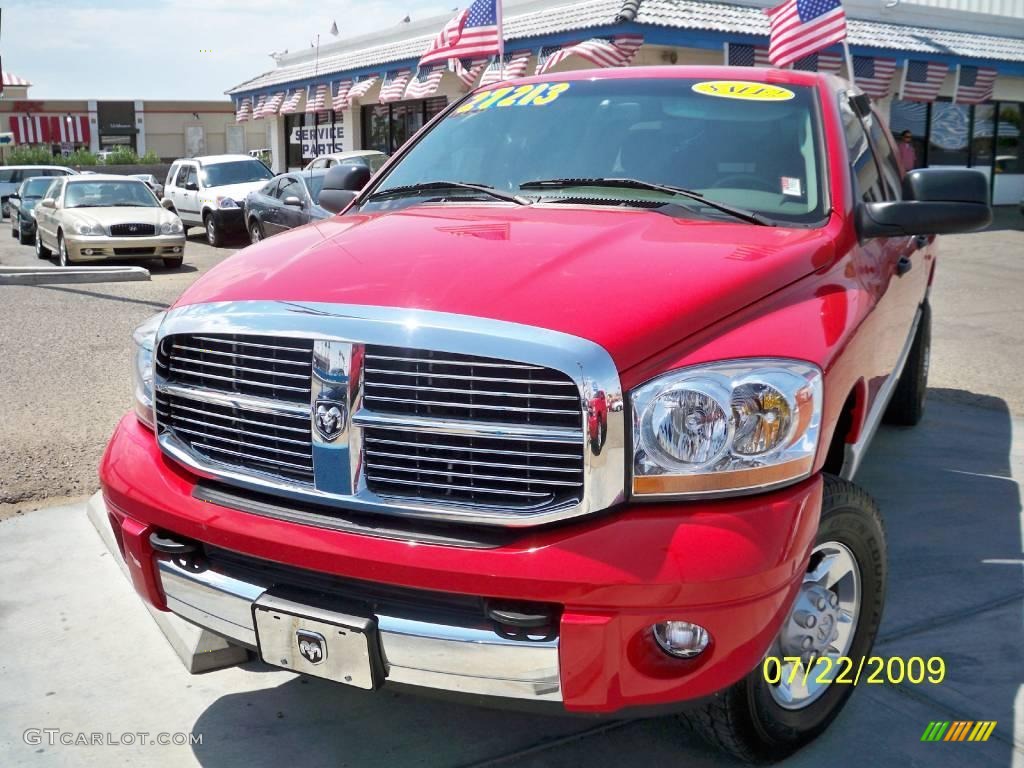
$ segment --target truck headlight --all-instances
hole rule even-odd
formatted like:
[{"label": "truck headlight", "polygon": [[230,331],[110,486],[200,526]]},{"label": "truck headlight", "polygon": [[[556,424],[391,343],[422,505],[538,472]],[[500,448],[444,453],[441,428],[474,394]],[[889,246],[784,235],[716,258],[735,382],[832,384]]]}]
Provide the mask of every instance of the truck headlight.
[{"label": "truck headlight", "polygon": [[223,197],[217,197],[217,204],[220,209],[235,209],[239,208],[237,201],[230,197],[225,196]]},{"label": "truck headlight", "polygon": [[816,365],[789,359],[751,359],[701,365],[667,373],[633,390],[631,394],[634,445],[632,488],[633,496],[705,496],[765,490],[806,478],[813,468],[819,435],[822,403],[822,373]]},{"label": "truck headlight", "polygon": [[141,422],[151,428],[155,428],[153,383],[154,373],[154,347],[158,329],[166,313],[162,312],[149,318],[133,332],[134,349],[133,382],[135,413]]}]

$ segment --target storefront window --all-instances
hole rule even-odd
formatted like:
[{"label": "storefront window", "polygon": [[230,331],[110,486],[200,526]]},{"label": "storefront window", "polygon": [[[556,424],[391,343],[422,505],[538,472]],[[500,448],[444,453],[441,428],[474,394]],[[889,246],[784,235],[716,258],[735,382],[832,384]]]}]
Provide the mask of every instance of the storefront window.
[{"label": "storefront window", "polygon": [[968,153],[970,141],[971,108],[967,105],[944,102],[934,102],[932,106],[929,125],[928,166],[968,166]]},{"label": "storefront window", "polygon": [[285,115],[286,146],[286,169],[300,169],[320,154],[330,154],[343,151],[343,118],[334,110],[312,113]]},{"label": "storefront window", "polygon": [[997,174],[1004,173],[1024,173],[1024,158],[1021,151],[1022,105],[1018,103],[1000,103],[998,120],[996,129],[997,133],[995,156],[995,170]]},{"label": "storefront window", "polygon": [[912,144],[915,153],[916,161],[915,165],[919,167],[926,163],[927,136],[928,124],[928,103],[896,100],[892,102],[890,117],[890,127],[893,135],[899,138],[903,131],[908,130],[912,133]]},{"label": "storefront window", "polygon": [[995,105],[990,104],[975,105],[974,109],[971,144],[971,163],[972,167],[990,168],[992,163],[995,119]]},{"label": "storefront window", "polygon": [[392,154],[420,128],[435,115],[447,106],[447,97],[436,97],[430,99],[363,106],[362,111],[362,148]]}]

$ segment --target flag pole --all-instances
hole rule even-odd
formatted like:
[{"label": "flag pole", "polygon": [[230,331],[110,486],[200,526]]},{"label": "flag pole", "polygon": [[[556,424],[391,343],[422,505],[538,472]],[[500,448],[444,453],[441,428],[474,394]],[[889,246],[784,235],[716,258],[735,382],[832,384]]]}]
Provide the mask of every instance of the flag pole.
[{"label": "flag pole", "polygon": [[844,37],[843,42],[843,47],[848,73],[848,79],[851,86],[856,86],[853,59],[849,46],[847,38]]},{"label": "flag pole", "polygon": [[959,90],[960,76],[961,70],[961,66],[958,62],[954,75],[954,91],[952,99],[952,103],[955,104],[957,103],[957,95]]},{"label": "flag pole", "polygon": [[504,81],[504,42],[503,17],[502,0],[495,0],[496,6],[498,41],[498,52],[499,74],[499,79]]}]

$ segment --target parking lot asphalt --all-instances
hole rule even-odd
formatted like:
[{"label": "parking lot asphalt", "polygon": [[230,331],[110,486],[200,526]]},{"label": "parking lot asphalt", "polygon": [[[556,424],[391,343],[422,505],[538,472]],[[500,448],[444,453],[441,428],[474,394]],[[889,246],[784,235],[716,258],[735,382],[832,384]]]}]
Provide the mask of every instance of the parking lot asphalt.
[{"label": "parking lot asphalt", "polygon": [[[0,583],[9,586],[0,596],[0,766],[20,766],[278,766],[295,762],[310,766],[585,766],[684,765],[700,768],[735,764],[685,731],[673,717],[622,722],[548,717],[483,709],[383,689],[372,694],[274,669],[257,661],[220,671],[189,676],[150,618],[77,504],[46,509],[0,523]],[[795,768],[874,766],[1024,766],[1024,577],[1020,482],[1024,475],[1024,419],[1012,417],[1003,400],[968,403],[951,396],[931,403],[922,424],[913,429],[882,428],[858,478],[880,503],[888,529],[890,579],[882,629],[874,653],[886,657],[943,657],[948,674],[941,684],[862,685],[825,736],[784,763]],[[999,723],[986,743],[926,743],[919,740],[930,721],[994,720]],[[102,746],[50,744],[41,729],[101,735]],[[200,744],[153,746],[161,733],[201,736]]]},{"label": "parking lot asphalt", "polygon": [[[0,519],[71,497],[85,497],[96,489],[96,463],[117,420],[130,406],[130,335],[135,326],[170,303],[199,276],[244,245],[241,241],[221,250],[207,247],[198,228],[193,228],[182,269],[166,270],[157,262],[150,262],[151,282],[82,285],[0,286],[0,404]],[[1016,207],[998,208],[995,223],[984,233],[946,237],[939,240],[940,264],[933,295],[934,339],[930,380],[934,397],[985,405],[994,398],[1005,403],[1011,414],[1024,417],[1024,377],[1018,350],[1024,317],[1024,219]],[[32,248],[7,237],[8,219],[0,223],[0,266],[38,265]]]}]

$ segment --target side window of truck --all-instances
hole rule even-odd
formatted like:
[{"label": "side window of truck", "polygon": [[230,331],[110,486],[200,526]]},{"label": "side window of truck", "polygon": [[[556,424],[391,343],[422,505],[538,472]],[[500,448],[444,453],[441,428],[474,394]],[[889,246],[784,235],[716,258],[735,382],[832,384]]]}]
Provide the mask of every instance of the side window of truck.
[{"label": "side window of truck", "polygon": [[875,202],[887,200],[878,164],[861,120],[848,104],[845,96],[840,96],[840,105],[849,161],[853,174],[856,195],[866,202]]},{"label": "side window of truck", "polygon": [[184,188],[186,179],[188,172],[189,166],[183,164],[178,171],[177,178],[174,185],[180,188]]},{"label": "side window of truck", "polygon": [[868,128],[871,142],[882,173],[888,195],[889,200],[901,200],[902,176],[901,171],[887,131],[880,120],[876,115],[872,114],[865,117],[865,123]]}]

